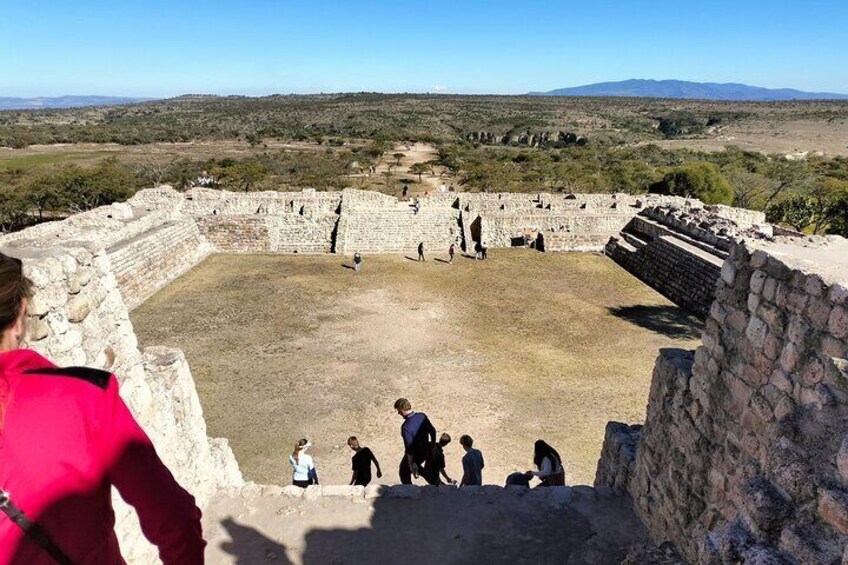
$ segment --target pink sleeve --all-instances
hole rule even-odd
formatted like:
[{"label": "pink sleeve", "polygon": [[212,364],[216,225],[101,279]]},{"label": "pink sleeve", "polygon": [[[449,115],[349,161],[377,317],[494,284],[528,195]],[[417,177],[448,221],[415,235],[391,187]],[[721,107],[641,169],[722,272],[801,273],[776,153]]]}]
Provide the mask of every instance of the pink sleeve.
[{"label": "pink sleeve", "polygon": [[206,543],[203,539],[201,525],[201,511],[196,507],[194,497],[180,486],[158,456],[150,440],[138,424],[119,395],[117,380],[112,375],[108,386],[106,404],[101,422],[104,431],[103,458],[108,478],[125,501],[136,509],[144,536],[159,549],[159,555],[164,565],[181,564],[202,564],[204,560],[204,550]]}]

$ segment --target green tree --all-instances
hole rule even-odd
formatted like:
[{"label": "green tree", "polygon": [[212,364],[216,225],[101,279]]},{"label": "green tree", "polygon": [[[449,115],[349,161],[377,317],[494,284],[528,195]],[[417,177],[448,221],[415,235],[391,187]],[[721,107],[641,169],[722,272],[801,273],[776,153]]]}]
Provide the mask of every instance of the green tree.
[{"label": "green tree", "polygon": [[761,174],[741,169],[735,168],[727,172],[727,177],[734,189],[734,196],[733,205],[737,207],[752,209],[763,205],[766,196],[773,188],[773,181]]},{"label": "green tree", "polygon": [[228,188],[235,190],[248,192],[256,189],[257,184],[269,174],[269,170],[264,164],[254,160],[239,162],[229,167],[221,169],[218,175],[220,182]]},{"label": "green tree", "polygon": [[774,223],[785,223],[789,225],[797,231],[801,232],[813,222],[813,207],[810,202],[809,198],[803,195],[796,194],[771,206],[767,210],[767,221]]},{"label": "green tree", "polygon": [[29,204],[24,197],[21,192],[7,187],[2,187],[0,190],[0,230],[5,233],[21,229],[27,225],[28,221],[28,212]]},{"label": "green tree", "polygon": [[409,173],[418,175],[418,180],[420,184],[422,181],[422,175],[426,173],[432,172],[432,166],[427,162],[419,162],[415,163],[409,167]]},{"label": "green tree", "polygon": [[826,177],[816,180],[811,186],[808,198],[812,213],[812,226],[814,235],[820,233],[840,215],[838,203],[842,201],[848,193],[848,182],[832,178]]},{"label": "green tree", "polygon": [[86,169],[73,165],[68,166],[60,170],[55,177],[56,186],[60,194],[64,208],[72,212],[81,212],[129,198],[141,184],[138,178],[124,165],[113,156],[102,161],[93,168]]},{"label": "green tree", "polygon": [[667,172],[661,181],[652,186],[653,190],[660,193],[686,197],[696,198],[708,204],[731,204],[733,200],[733,188],[727,180],[721,173],[717,166],[711,163],[703,162],[690,162],[673,168]]},{"label": "green tree", "polygon": [[801,189],[805,183],[809,180],[809,175],[806,162],[802,160],[791,160],[779,155],[773,155],[765,173],[773,182],[771,189],[765,198],[763,207],[767,208],[773,203],[777,201],[781,195],[795,189]]},{"label": "green tree", "polygon": [[827,228],[827,233],[839,235],[848,238],[848,191],[844,191],[833,199],[831,203],[832,218]]},{"label": "green tree", "polygon": [[55,211],[61,209],[63,204],[62,189],[58,184],[53,176],[43,176],[36,179],[27,186],[24,193],[26,198],[37,211],[39,219],[43,219],[44,212],[49,211]]}]

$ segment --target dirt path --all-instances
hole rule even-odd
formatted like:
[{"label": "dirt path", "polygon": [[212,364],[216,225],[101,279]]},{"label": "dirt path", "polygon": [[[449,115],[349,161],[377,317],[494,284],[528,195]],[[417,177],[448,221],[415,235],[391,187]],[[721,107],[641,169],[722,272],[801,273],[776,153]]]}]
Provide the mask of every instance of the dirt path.
[{"label": "dirt path", "polygon": [[[183,348],[190,362],[212,435],[229,438],[247,478],[265,483],[288,484],[291,475],[286,459],[297,439],[309,435],[324,484],[344,484],[350,479],[350,453],[345,439],[354,434],[375,451],[385,471],[383,483],[395,484],[402,451],[398,417],[391,405],[401,395],[428,414],[438,429],[455,437],[469,433],[486,456],[485,483],[501,484],[510,472],[531,468],[533,441],[542,437],[558,448],[565,459],[569,483],[591,483],[607,420],[638,422],[643,418],[653,363],[659,347],[691,346],[696,335],[690,318],[604,257],[583,254],[547,255],[525,250],[495,250],[490,261],[478,262],[459,256],[451,266],[432,259],[422,265],[399,256],[367,256],[362,274],[343,268],[338,256],[214,256],[171,284],[131,314],[141,345],[166,345]],[[462,449],[455,440],[446,450],[449,476],[460,478]]]},{"label": "dirt path", "polygon": [[[437,192],[443,184],[446,188],[453,180],[447,176],[439,176],[440,167],[435,167],[433,173],[423,174],[419,183],[418,175],[409,172],[411,166],[417,163],[422,163],[438,159],[438,151],[433,145],[421,142],[410,144],[398,144],[380,158],[376,168],[377,175],[391,171],[399,183],[405,179],[413,181],[408,184],[411,195],[418,195],[427,192]],[[400,165],[392,156],[396,153],[403,153],[404,157],[400,159]]]}]

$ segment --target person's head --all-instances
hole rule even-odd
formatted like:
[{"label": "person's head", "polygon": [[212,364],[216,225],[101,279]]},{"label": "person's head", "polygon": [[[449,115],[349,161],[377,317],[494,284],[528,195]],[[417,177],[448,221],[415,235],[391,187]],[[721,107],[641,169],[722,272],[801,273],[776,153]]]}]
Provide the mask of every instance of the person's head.
[{"label": "person's head", "polygon": [[446,433],[442,433],[439,439],[439,443],[442,447],[446,446],[452,441],[450,435]]},{"label": "person's head", "polygon": [[358,451],[361,449],[359,441],[356,436],[352,436],[348,439],[347,443],[350,448],[354,451]]},{"label": "person's head", "polygon": [[394,404],[394,409],[402,416],[407,416],[412,410],[410,401],[405,398],[398,398]]},{"label": "person's head", "polygon": [[292,455],[295,460],[299,462],[299,456],[307,450],[311,445],[308,439],[303,438],[297,441],[294,448]]},{"label": "person's head", "polygon": [[473,446],[473,440],[470,435],[465,434],[467,435],[462,435],[459,440],[459,441],[463,448],[467,450],[471,449]]},{"label": "person's head", "polygon": [[543,440],[537,440],[534,445],[534,457],[533,459],[534,463],[537,467],[541,465],[543,459],[547,457],[551,459],[553,463],[561,463],[561,458],[557,451]]},{"label": "person's head", "polygon": [[21,260],[0,253],[0,351],[8,351],[18,348],[26,332],[26,307],[33,294],[32,283],[23,273],[23,266]]}]

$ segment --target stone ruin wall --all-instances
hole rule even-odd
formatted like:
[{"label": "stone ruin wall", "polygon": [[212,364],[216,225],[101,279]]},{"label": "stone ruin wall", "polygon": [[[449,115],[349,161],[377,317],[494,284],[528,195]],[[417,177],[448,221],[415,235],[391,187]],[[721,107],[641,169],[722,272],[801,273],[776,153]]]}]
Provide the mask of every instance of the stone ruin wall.
[{"label": "stone ruin wall", "polygon": [[669,540],[690,563],[845,563],[848,558],[848,308],[848,242],[840,237],[749,240],[733,245],[723,266],[702,338],[704,343],[695,351],[663,350],[656,362],[644,426],[609,423],[595,483],[631,494],[637,512],[658,544]]},{"label": "stone ruin wall", "polygon": [[196,223],[189,220],[169,221],[141,235],[107,249],[118,285],[129,309],[135,308],[178,276],[186,272],[212,252],[215,248],[204,235]]},{"label": "stone ruin wall", "polygon": [[[128,312],[213,252],[295,253],[412,251],[422,240],[431,252],[441,251],[452,241],[474,246],[470,218],[479,219],[479,235],[492,247],[513,245],[513,238],[530,228],[572,243],[559,246],[563,251],[586,247],[587,237],[593,250],[648,205],[683,205],[683,200],[664,197],[639,198],[622,195],[476,194],[442,193],[423,200],[418,216],[407,203],[385,195],[349,189],[341,192],[256,193],[242,194],[196,189],[185,194],[165,187],[140,191],[127,202],[106,206],[56,222],[47,223],[0,238],[0,251],[23,258],[27,274],[35,281],[38,295],[31,306],[29,344],[59,364],[104,367],[111,351],[116,359],[111,369],[120,377],[123,397],[179,481],[195,494],[202,508],[217,489],[239,486],[243,483],[236,461],[225,440],[208,438],[201,408],[187,362],[181,351],[158,347],[139,350]],[[155,550],[142,539],[133,511],[116,498],[119,538],[130,562],[150,562]]]}]

